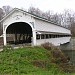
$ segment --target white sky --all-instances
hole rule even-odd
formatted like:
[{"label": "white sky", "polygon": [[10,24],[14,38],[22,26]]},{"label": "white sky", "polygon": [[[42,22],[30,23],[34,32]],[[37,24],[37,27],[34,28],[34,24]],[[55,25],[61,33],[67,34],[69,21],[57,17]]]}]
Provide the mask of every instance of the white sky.
[{"label": "white sky", "polygon": [[51,10],[55,12],[61,12],[65,9],[70,9],[74,11],[75,11],[75,0],[1,0],[0,3],[0,7],[7,5],[10,5],[12,7],[23,8],[27,9],[31,6],[37,7],[42,10],[45,11]]}]

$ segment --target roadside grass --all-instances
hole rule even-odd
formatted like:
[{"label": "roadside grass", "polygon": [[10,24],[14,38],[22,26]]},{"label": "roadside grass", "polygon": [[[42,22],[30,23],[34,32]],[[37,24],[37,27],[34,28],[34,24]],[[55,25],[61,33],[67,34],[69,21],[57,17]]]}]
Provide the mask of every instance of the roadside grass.
[{"label": "roadside grass", "polygon": [[52,57],[51,52],[47,50],[42,47],[25,47],[27,48],[12,49],[7,49],[1,52],[0,53],[0,75],[75,75],[75,74],[67,73],[62,72],[59,68],[58,65],[57,65],[53,63],[51,63],[51,59]]}]

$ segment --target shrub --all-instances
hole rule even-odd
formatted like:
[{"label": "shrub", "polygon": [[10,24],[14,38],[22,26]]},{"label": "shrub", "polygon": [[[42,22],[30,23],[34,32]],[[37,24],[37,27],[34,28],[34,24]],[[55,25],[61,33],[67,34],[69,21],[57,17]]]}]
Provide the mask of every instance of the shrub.
[{"label": "shrub", "polygon": [[36,60],[32,61],[32,64],[37,67],[42,68],[48,70],[52,69],[53,68],[57,68],[59,67],[55,64],[50,62],[51,61],[44,60],[46,61],[42,60]]},{"label": "shrub", "polygon": [[75,67],[74,69],[75,66],[74,66],[69,63],[70,59],[69,57],[65,56],[63,52],[61,51],[59,47],[57,47],[52,44],[48,42],[41,45],[43,46],[43,47],[49,51],[49,53],[52,53],[47,55],[50,56],[51,56],[50,59],[50,63],[54,63],[58,65],[61,70],[65,72],[70,72],[68,73],[72,72],[75,72]]},{"label": "shrub", "polygon": [[63,54],[61,50],[52,50],[51,52],[54,58],[55,58],[55,62],[62,63],[67,63],[68,61],[67,57]]},{"label": "shrub", "polygon": [[48,50],[50,50],[54,49],[54,48],[53,44],[52,44],[48,42],[45,43],[40,45],[43,47]]},{"label": "shrub", "polygon": [[61,70],[68,73],[72,73],[75,72],[75,66],[71,65],[67,63],[62,63],[60,64],[59,65]]}]

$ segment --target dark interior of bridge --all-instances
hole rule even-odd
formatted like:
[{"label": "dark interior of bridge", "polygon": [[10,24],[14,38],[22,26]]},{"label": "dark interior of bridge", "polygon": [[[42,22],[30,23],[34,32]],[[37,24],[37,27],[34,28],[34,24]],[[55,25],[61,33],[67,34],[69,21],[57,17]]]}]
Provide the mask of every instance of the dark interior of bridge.
[{"label": "dark interior of bridge", "polygon": [[21,44],[24,43],[31,43],[32,31],[32,29],[30,25],[26,23],[22,22],[18,22],[14,23],[8,26],[7,31],[6,29],[6,34],[10,34],[8,35],[13,34],[9,37],[7,37],[7,43]]}]

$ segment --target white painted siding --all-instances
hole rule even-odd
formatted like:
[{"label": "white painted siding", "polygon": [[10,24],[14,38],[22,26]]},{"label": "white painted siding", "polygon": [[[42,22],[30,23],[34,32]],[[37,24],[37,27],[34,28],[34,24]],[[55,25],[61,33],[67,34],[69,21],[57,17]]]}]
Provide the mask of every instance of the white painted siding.
[{"label": "white painted siding", "polygon": [[35,19],[36,29],[38,31],[42,31],[51,32],[64,33],[71,34],[70,30],[64,28],[50,23],[37,19]]},{"label": "white painted siding", "polygon": [[46,39],[42,39],[36,40],[36,45],[40,45],[47,42],[54,44],[56,46],[61,45],[59,44],[63,44],[69,42],[71,37],[62,37],[60,38],[54,38]]},{"label": "white painted siding", "polygon": [[[16,11],[13,13],[3,21],[3,25],[9,25],[16,22],[35,22],[34,18],[27,14],[25,14],[19,11]],[[16,15],[20,15],[21,17],[20,16],[18,20]]]}]

